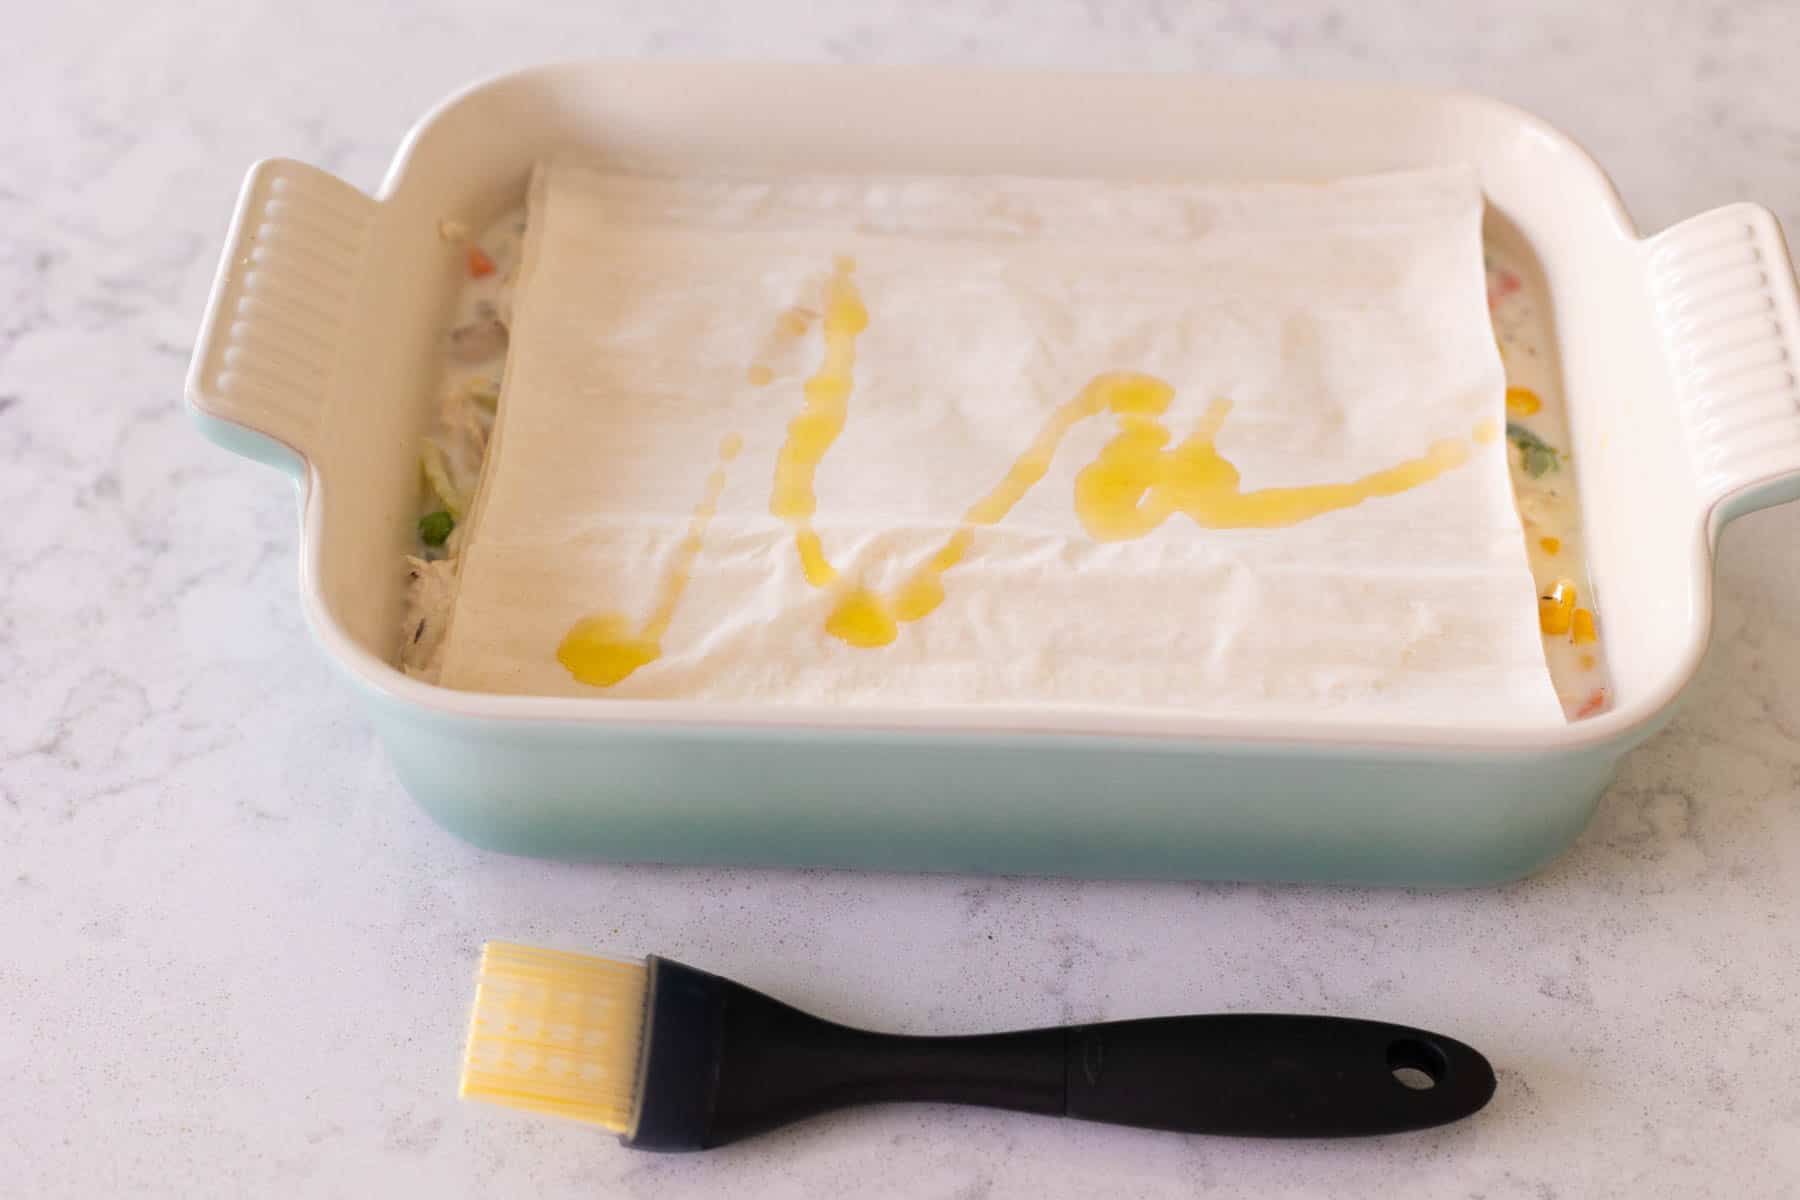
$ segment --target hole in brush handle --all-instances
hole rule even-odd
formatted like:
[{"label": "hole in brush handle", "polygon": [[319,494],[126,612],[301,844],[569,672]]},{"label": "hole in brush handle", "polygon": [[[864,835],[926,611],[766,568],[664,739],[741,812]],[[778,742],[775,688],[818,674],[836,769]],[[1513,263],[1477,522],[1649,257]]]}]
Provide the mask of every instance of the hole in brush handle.
[{"label": "hole in brush handle", "polygon": [[[1478,1111],[1494,1093],[1494,1076],[1486,1059],[1464,1043],[1416,1029],[1376,1022],[1315,1016],[1247,1014],[1166,1018],[1088,1026],[1071,1031],[1068,1115],[1088,1120],[1196,1133],[1267,1137],[1337,1137],[1393,1133],[1448,1123]],[[1416,1073],[1427,1085],[1419,1088],[1400,1071]]]},{"label": "hole in brush handle", "polygon": [[1404,1085],[1415,1090],[1425,1090],[1435,1087],[1447,1077],[1449,1069],[1448,1058],[1441,1047],[1429,1040],[1412,1037],[1403,1037],[1390,1043],[1387,1052],[1387,1063],[1393,1076]]}]

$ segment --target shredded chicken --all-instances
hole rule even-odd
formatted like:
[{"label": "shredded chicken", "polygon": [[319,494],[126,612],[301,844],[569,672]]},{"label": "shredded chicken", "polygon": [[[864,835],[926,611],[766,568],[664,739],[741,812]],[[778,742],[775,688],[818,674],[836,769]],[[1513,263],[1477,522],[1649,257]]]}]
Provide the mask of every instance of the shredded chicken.
[{"label": "shredded chicken", "polygon": [[413,677],[435,682],[439,665],[438,659],[455,596],[456,560],[448,557],[430,561],[410,555],[407,559],[409,573],[406,612],[400,665]]},{"label": "shredded chicken", "polygon": [[439,224],[440,237],[459,250],[480,249],[491,269],[469,275],[458,305],[459,317],[446,336],[444,389],[436,416],[421,445],[419,459],[424,479],[417,550],[404,559],[408,574],[405,607],[400,632],[400,665],[411,676],[435,683],[445,633],[455,599],[458,574],[457,559],[467,531],[463,523],[475,497],[496,412],[524,226],[518,212],[502,217],[476,241],[464,223],[447,219]]}]

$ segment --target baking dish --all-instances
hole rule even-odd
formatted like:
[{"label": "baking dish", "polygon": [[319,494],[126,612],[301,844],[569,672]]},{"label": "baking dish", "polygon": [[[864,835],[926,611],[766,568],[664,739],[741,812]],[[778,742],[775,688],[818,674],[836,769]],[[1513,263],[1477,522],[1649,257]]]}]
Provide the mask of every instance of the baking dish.
[{"label": "baking dish", "polygon": [[[1753,204],[1728,205],[1641,240],[1602,171],[1568,139],[1525,113],[1481,96],[1390,87],[1296,82],[888,68],[583,63],[532,69],[478,85],[448,100],[411,130],[376,198],[302,163],[266,160],[246,180],[193,357],[186,400],[202,431],[231,450],[283,467],[302,487],[302,597],[310,627],[358,692],[409,793],[447,828],[486,848],[554,857],[1079,875],[1465,885],[1516,878],[1552,859],[1582,830],[1619,757],[1662,725],[1702,657],[1711,620],[1711,558],[1722,526],[1740,513],[1800,496],[1800,313],[1791,261],[1773,216]],[[440,216],[499,211],[517,199],[533,161],[564,152],[670,170],[963,172],[1252,180],[1316,178],[1458,162],[1475,165],[1490,205],[1490,232],[1529,255],[1552,313],[1596,588],[1608,617],[1616,706],[1592,720],[1536,731],[1250,722],[1116,711],[994,707],[891,711],[478,695],[410,680],[390,665],[402,580],[396,568],[416,498],[415,447],[429,413],[443,319],[456,284],[436,232]]]}]

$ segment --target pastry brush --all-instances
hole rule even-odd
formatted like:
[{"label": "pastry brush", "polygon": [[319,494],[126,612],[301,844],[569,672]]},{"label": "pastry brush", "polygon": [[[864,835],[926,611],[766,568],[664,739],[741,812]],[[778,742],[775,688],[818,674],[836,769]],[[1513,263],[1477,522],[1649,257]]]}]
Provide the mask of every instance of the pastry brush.
[{"label": "pastry brush", "polygon": [[578,1119],[617,1132],[625,1145],[644,1150],[681,1151],[711,1148],[831,1109],[872,1102],[952,1102],[1187,1133],[1272,1137],[1331,1137],[1393,1133],[1451,1122],[1481,1109],[1495,1089],[1493,1072],[1482,1055],[1457,1040],[1406,1026],[1324,1016],[1245,1014],[1166,1017],[971,1036],[898,1036],[852,1028],[812,1016],[735,982],[659,957],[626,962],[489,941],[484,948],[462,1073],[461,1096]]}]

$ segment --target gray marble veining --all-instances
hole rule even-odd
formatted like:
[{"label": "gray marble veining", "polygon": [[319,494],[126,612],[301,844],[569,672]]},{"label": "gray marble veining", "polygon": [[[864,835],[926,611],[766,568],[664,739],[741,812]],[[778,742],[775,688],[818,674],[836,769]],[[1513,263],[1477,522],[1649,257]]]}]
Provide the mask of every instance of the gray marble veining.
[{"label": "gray marble veining", "polygon": [[[457,844],[415,811],[301,625],[295,595],[294,497],[279,479],[203,444],[178,410],[186,359],[239,179],[253,158],[290,153],[373,187],[405,126],[444,91],[503,67],[575,54],[1069,65],[1413,80],[1469,86],[1541,111],[1596,152],[1646,230],[1739,197],[1763,201],[1800,231],[1800,10],[1788,2],[1469,6],[1375,3],[939,3],[582,5],[541,13],[471,1],[150,6],[105,1],[21,9],[0,58],[0,610],[0,1158],[9,1195],[307,1195],[938,1196],[1788,1196],[1800,1186],[1800,618],[1800,508],[1760,513],[1731,528],[1722,550],[1715,643],[1682,717],[1630,760],[1577,849],[1534,880],[1490,892],[1447,894],[571,866],[497,858]],[[845,1018],[906,1030],[955,1030],[1191,1010],[1277,1008],[1370,1014],[1447,1029],[1483,1047],[1501,1067],[1500,1094],[1486,1114],[1453,1129],[1344,1146],[1217,1142],[922,1106],[835,1116],[703,1158],[635,1157],[592,1131],[456,1102],[453,1091],[473,953],[485,936],[681,956]]]}]

